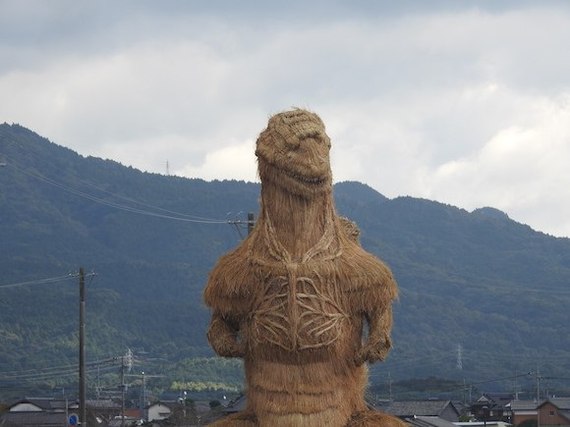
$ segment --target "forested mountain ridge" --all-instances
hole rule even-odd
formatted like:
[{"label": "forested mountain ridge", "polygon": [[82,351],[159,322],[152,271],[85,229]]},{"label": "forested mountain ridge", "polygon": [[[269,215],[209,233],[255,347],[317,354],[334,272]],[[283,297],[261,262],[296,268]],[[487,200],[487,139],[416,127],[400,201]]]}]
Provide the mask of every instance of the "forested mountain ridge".
[{"label": "forested mountain ridge", "polygon": [[[244,229],[229,225],[227,220],[245,220],[245,213],[258,211],[259,185],[235,181],[215,182],[145,173],[110,160],[81,156],[20,126],[3,124],[0,132],[0,198],[0,341],[0,386],[3,372],[18,372],[41,365],[72,363],[77,356],[77,285],[73,280],[47,285],[26,285],[21,283],[74,272],[81,266],[97,275],[88,281],[87,320],[88,354],[91,361],[122,353],[128,347],[172,363],[192,357],[212,355],[204,337],[209,315],[202,302],[202,290],[208,274],[218,257],[238,244]],[[570,340],[560,328],[567,323],[570,298],[570,240],[549,236],[514,221],[492,207],[469,211],[432,201],[407,197],[388,199],[366,185],[346,181],[335,186],[337,211],[360,224],[363,246],[390,264],[400,287],[400,297],[395,306],[394,348],[387,362],[371,370],[371,386],[385,383],[389,372],[392,379],[437,376],[472,381],[510,376],[538,368],[551,378],[552,388],[565,391],[564,373],[570,366]]]}]

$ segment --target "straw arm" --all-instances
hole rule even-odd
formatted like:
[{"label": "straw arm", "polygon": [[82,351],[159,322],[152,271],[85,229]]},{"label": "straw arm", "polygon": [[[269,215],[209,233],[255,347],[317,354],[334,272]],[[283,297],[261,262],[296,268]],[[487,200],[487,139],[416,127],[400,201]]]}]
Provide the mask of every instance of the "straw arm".
[{"label": "straw arm", "polygon": [[226,357],[243,357],[245,353],[245,348],[244,344],[239,338],[239,322],[224,316],[218,312],[214,312],[207,335],[209,341],[213,349],[219,356]]},{"label": "straw arm", "polygon": [[389,305],[380,309],[364,315],[369,327],[369,331],[367,339],[359,351],[356,357],[356,362],[358,366],[366,362],[373,363],[377,361],[383,361],[386,357],[392,346],[390,335],[393,320],[392,313],[392,307]]}]

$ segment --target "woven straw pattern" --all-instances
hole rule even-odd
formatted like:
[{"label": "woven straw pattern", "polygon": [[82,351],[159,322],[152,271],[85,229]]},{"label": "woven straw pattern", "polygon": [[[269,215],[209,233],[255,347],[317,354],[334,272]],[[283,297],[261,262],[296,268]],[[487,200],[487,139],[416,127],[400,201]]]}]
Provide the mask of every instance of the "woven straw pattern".
[{"label": "woven straw pattern", "polygon": [[[330,142],[321,119],[313,113],[301,109],[274,115],[258,139],[256,151],[260,177],[262,181],[260,217],[253,231],[241,245],[220,259],[210,275],[204,296],[213,313],[208,338],[215,351],[224,357],[243,357],[245,361],[248,406],[246,411],[219,422],[217,426],[354,426],[403,426],[402,422],[386,415],[367,410],[363,397],[367,378],[366,362],[382,361],[389,351],[392,320],[391,302],[397,295],[397,287],[390,271],[380,260],[363,250],[358,242],[359,232],[357,225],[336,215],[332,195],[332,177],[329,161]],[[368,337],[363,341],[364,322],[368,323]]]}]

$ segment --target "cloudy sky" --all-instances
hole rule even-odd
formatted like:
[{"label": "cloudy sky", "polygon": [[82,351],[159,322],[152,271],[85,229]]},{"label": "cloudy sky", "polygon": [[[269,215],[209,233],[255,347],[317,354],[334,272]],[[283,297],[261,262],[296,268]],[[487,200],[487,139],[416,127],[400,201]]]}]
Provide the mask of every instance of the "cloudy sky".
[{"label": "cloudy sky", "polygon": [[555,236],[570,236],[570,53],[570,1],[371,0],[205,1],[87,0],[0,0],[0,122],[18,123],[81,154],[107,158],[148,171],[166,173],[166,162],[171,174],[209,179],[256,180],[254,142],[270,115],[293,106],[309,108],[322,116],[332,140],[333,173],[336,181],[353,180],[364,182],[390,198],[407,195],[435,200],[470,210],[488,205],[502,210],[515,220]]}]

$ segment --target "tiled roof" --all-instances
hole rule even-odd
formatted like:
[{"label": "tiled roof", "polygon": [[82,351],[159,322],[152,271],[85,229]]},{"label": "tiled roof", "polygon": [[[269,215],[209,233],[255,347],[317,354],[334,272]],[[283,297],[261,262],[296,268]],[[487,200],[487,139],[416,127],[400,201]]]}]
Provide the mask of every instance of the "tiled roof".
[{"label": "tiled roof", "polygon": [[114,400],[109,399],[89,400],[89,398],[86,402],[87,407],[90,408],[116,409],[121,407],[121,405],[117,402],[112,401]]},{"label": "tiled roof", "polygon": [[548,400],[543,402],[538,406],[542,406],[548,402],[549,402],[561,410],[570,410],[570,398],[549,398]]},{"label": "tiled roof", "polygon": [[45,411],[65,411],[67,404],[67,408],[75,407],[76,409],[77,405],[76,402],[72,400],[57,399],[49,398],[27,397],[10,405],[10,407],[14,407],[20,404],[24,404],[28,403],[36,406],[41,409]]},{"label": "tiled roof", "polygon": [[238,397],[234,400],[235,401],[230,402],[226,408],[224,408],[223,412],[227,414],[235,413],[241,411],[242,411],[246,408],[247,404],[247,397],[243,395],[242,395]]},{"label": "tiled roof", "polygon": [[0,425],[19,425],[29,427],[39,426],[46,427],[67,425],[67,418],[65,413],[27,412],[5,412],[0,418]]},{"label": "tiled roof", "polygon": [[509,393],[486,393],[478,400],[483,400],[492,401],[496,403],[503,402],[507,402],[511,401],[514,397],[513,394]]},{"label": "tiled roof", "polygon": [[418,427],[457,427],[452,423],[439,417],[425,416],[417,416],[410,418],[406,418],[405,421],[413,426]]},{"label": "tiled roof", "polygon": [[395,401],[391,402],[386,406],[379,407],[378,410],[397,416],[402,417],[425,416],[439,416],[451,402],[448,400],[422,400],[418,401]]},{"label": "tiled roof", "polygon": [[536,410],[538,405],[536,401],[534,400],[515,400],[511,401],[510,406],[512,411],[529,411]]}]

